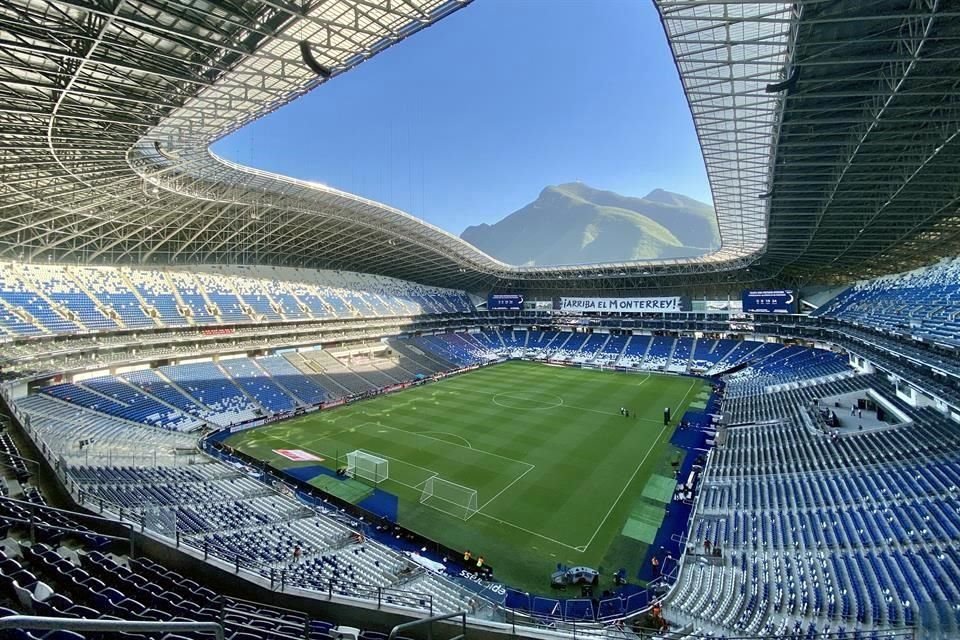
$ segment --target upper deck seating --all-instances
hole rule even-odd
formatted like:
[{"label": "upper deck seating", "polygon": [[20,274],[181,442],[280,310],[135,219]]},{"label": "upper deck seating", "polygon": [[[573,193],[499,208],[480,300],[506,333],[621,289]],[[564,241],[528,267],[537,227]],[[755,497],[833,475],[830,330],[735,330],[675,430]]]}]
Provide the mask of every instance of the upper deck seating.
[{"label": "upper deck seating", "polygon": [[858,283],[816,310],[816,315],[868,326],[885,331],[919,337],[926,340],[960,346],[960,257],[924,269],[865,282]]},{"label": "upper deck seating", "polygon": [[157,326],[155,322],[145,313],[142,305],[126,281],[122,270],[110,267],[85,267],[83,268],[69,268],[69,275],[87,291],[91,293],[101,305],[116,312],[123,327],[128,328],[145,328]]},{"label": "upper deck seating", "polygon": [[462,292],[420,285],[386,277],[355,273],[271,268],[235,268],[199,267],[190,270],[17,264],[0,262],[0,336],[21,336],[160,327],[176,327],[268,322],[297,322],[333,318],[368,318],[431,314],[467,313],[474,310],[467,295]]}]

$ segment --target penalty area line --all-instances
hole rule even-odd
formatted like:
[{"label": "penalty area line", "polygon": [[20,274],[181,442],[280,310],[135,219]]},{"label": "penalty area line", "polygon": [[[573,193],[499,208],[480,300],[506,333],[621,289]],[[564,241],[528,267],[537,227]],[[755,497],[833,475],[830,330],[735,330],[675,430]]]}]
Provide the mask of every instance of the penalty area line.
[{"label": "penalty area line", "polygon": [[[301,445],[277,436],[271,435],[267,435],[266,437],[288,445],[291,445],[305,451],[325,457],[326,460],[335,460],[336,458],[327,453]],[[397,463],[418,469],[426,472],[432,476],[440,476],[437,472],[431,469],[397,458],[378,452],[367,452]],[[398,480],[391,476],[386,479],[408,487],[415,488],[413,486]],[[366,451],[363,449],[357,448],[357,450]],[[373,423],[363,423],[366,424],[375,424]],[[311,441],[312,444],[316,441]]]},{"label": "penalty area line", "polygon": [[[525,461],[512,458],[495,453],[467,446],[425,434],[430,433],[445,433],[443,432],[416,432],[394,427],[380,422],[366,422],[360,425],[362,427],[372,425],[380,428],[403,433],[410,436],[425,438],[439,442],[451,446],[469,450],[476,453],[494,457],[514,463],[523,465],[531,468],[533,465]],[[447,434],[451,436],[456,434]]]},{"label": "penalty area line", "polygon": [[585,549],[584,548],[570,545],[544,535],[525,528],[508,521],[503,520],[482,512],[478,510],[473,517],[477,517],[478,516],[487,518],[496,522],[516,529],[571,550],[581,552]]},{"label": "penalty area line", "polygon": [[482,510],[515,484],[531,471],[535,469],[535,465],[531,465],[517,477],[477,509],[478,513]]}]

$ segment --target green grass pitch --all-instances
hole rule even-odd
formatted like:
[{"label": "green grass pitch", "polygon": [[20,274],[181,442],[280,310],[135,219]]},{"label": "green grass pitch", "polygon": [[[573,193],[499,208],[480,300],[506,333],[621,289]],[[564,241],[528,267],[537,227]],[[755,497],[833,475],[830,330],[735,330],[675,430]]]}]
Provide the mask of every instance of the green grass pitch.
[{"label": "green grass pitch", "polygon": [[[345,465],[345,454],[358,448],[389,460],[389,477],[380,488],[398,495],[400,524],[458,550],[468,548],[494,566],[499,582],[534,592],[549,592],[549,576],[558,562],[602,568],[602,587],[609,586],[612,573],[624,566],[634,577],[662,514],[664,485],[680,455],[669,443],[674,426],[663,426],[663,408],[671,407],[675,422],[704,386],[698,379],[656,374],[631,374],[560,367],[513,361],[401,392],[235,434],[226,443],[282,469],[317,463],[293,462],[273,452],[277,449],[300,449],[325,458],[325,466]],[[466,521],[436,500],[421,505],[422,485],[432,475],[476,490],[478,511]],[[630,419],[620,416],[620,406],[630,409]],[[330,483],[321,476],[314,483]]]}]

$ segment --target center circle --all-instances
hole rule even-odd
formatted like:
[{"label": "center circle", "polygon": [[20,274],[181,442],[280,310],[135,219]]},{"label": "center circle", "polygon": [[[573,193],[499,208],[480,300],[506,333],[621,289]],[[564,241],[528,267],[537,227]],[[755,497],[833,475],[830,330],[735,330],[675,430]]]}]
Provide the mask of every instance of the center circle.
[{"label": "center circle", "polygon": [[519,392],[504,392],[496,394],[492,399],[493,403],[501,407],[519,410],[545,410],[555,408],[563,405],[563,399],[559,396],[547,393],[531,392]]}]

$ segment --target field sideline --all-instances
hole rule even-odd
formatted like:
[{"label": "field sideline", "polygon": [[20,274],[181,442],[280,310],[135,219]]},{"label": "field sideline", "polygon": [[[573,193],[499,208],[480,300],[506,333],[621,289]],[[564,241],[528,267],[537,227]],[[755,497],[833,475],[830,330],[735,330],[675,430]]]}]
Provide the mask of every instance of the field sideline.
[{"label": "field sideline", "polygon": [[[378,486],[399,496],[399,523],[456,549],[470,549],[494,566],[499,582],[537,592],[548,592],[548,576],[558,562],[602,567],[605,587],[611,573],[624,566],[635,577],[647,545],[621,532],[631,513],[662,514],[663,504],[651,501],[643,491],[653,474],[670,478],[679,453],[668,444],[674,426],[663,427],[663,407],[670,407],[676,420],[705,384],[698,379],[666,375],[602,372],[515,361],[482,369],[409,390],[235,434],[225,443],[280,468],[309,467],[317,462],[294,462],[273,452],[277,449],[300,449],[324,458],[324,466],[344,465],[346,452],[361,449],[389,460],[389,478]],[[476,490],[479,510],[467,521],[420,502],[423,483],[433,475]],[[620,416],[620,407],[630,408],[631,418]]]}]

